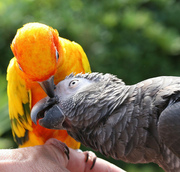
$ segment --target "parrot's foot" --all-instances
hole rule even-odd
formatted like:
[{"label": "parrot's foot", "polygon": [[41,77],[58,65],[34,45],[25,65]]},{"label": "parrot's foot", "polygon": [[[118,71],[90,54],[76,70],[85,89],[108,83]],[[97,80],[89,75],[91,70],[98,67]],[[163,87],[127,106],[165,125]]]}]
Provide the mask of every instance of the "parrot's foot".
[{"label": "parrot's foot", "polygon": [[69,161],[69,149],[65,143],[62,142],[62,144],[64,144],[63,149],[64,149],[64,153],[65,153]]},{"label": "parrot's foot", "polygon": [[94,153],[91,151],[86,151],[82,153],[86,154],[84,155],[86,156],[85,161],[87,163],[91,166],[90,169],[91,170],[94,166],[97,158],[95,154],[96,153]]},{"label": "parrot's foot", "polygon": [[62,151],[63,152],[65,153],[69,161],[69,150],[68,146],[64,143],[56,139],[52,138],[48,140],[47,139],[46,144],[52,144],[58,148],[60,148]]}]

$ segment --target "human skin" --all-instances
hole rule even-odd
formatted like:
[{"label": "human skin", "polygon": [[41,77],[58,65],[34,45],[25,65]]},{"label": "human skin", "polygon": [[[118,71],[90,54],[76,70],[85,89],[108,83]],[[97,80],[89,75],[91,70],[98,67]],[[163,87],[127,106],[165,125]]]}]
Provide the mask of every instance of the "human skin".
[{"label": "human skin", "polygon": [[105,172],[109,171],[116,172],[123,172],[125,171],[112,164],[102,159],[98,158],[96,160],[94,167],[90,169],[92,165],[95,155],[91,152],[89,152],[89,157],[87,162],[86,163],[87,156],[87,152],[77,152],[76,150],[70,149],[69,150],[69,161],[64,151],[64,150],[61,142],[55,139],[50,139],[43,145],[23,148],[13,149],[1,149],[0,152],[0,171],[7,172],[25,172],[23,171],[30,172],[34,171],[37,172],[58,172],[56,171],[65,172],[69,172],[67,171],[76,172],[96,172],[100,171]]}]

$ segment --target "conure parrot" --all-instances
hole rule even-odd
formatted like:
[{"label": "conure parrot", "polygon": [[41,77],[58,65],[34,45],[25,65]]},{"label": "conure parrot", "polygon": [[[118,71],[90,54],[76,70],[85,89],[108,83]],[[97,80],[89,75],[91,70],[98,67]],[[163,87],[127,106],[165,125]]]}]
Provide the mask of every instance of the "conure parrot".
[{"label": "conure parrot", "polygon": [[74,140],[72,137],[68,135],[66,130],[53,130],[47,129],[39,125],[34,125],[30,116],[30,112],[35,103],[48,95],[50,97],[54,97],[54,83],[56,84],[72,72],[79,73],[91,72],[90,66],[86,55],[81,46],[76,43],[63,38],[59,37],[58,31],[46,25],[39,23],[28,23],[18,30],[12,42],[11,47],[14,57],[10,61],[7,71],[7,75],[8,85],[7,89],[9,105],[9,112],[14,140],[18,143],[19,147],[24,147],[44,144],[49,138],[55,138],[65,143],[70,147],[76,149],[80,148],[80,143]]},{"label": "conure parrot", "polygon": [[64,80],[57,84],[55,92],[56,100],[47,97],[39,101],[33,108],[31,114],[32,119],[36,124],[37,120],[44,127],[52,129],[66,129],[69,135],[86,146],[99,151],[106,156],[110,156],[115,159],[124,161],[130,163],[147,163],[151,162],[156,163],[167,172],[176,172],[180,171],[180,77],[167,76],[157,77],[145,80],[134,85],[127,85],[120,79],[110,74],[93,73],[89,74],[79,74],[75,76],[72,74]]}]

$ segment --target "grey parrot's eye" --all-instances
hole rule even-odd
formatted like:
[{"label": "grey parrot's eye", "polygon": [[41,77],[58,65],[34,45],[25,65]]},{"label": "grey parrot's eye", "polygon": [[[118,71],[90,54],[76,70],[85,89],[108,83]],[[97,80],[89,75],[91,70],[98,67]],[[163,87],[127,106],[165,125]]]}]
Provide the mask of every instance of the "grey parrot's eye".
[{"label": "grey parrot's eye", "polygon": [[71,88],[74,88],[77,84],[79,81],[80,80],[72,80],[69,84],[70,89]]}]

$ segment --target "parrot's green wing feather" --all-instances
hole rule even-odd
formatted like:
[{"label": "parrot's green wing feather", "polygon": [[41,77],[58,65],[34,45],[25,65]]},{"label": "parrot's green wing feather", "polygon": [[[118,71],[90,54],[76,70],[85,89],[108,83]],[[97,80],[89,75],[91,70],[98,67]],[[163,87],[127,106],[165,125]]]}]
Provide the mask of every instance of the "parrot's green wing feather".
[{"label": "parrot's green wing feather", "polygon": [[31,131],[32,129],[32,122],[30,116],[30,91],[27,90],[25,80],[20,77],[17,72],[17,70],[16,61],[14,57],[10,62],[7,71],[7,76],[8,84],[7,88],[9,107],[9,115],[11,122],[13,136],[15,141],[20,145],[22,145],[28,138],[28,130]]}]

